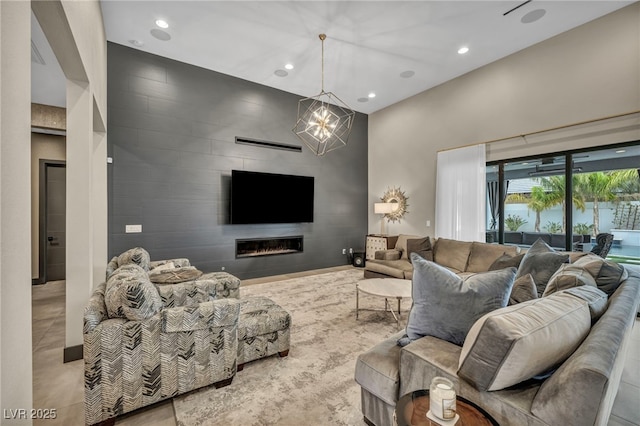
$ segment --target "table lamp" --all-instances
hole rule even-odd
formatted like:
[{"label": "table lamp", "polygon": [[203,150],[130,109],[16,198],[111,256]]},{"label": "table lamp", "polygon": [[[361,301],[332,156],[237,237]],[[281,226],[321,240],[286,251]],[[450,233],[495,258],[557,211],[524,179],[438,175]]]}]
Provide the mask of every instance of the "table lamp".
[{"label": "table lamp", "polygon": [[[377,214],[385,215],[389,213],[393,212],[394,207],[393,203],[374,203],[374,213]],[[385,235],[384,228],[384,215],[381,219],[381,235]]]}]

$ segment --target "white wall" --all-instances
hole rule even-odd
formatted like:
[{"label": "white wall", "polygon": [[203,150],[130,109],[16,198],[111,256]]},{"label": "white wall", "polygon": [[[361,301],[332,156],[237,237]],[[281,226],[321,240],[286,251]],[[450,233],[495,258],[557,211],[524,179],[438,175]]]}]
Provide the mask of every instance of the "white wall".
[{"label": "white wall", "polygon": [[[400,224],[392,225],[388,232],[433,235],[435,204],[436,153],[440,150],[453,148],[619,114],[640,110],[640,2],[526,49],[377,112],[369,116],[369,200],[371,206],[382,195],[388,186],[400,186],[409,197],[409,212]],[[610,139],[600,137],[597,143],[616,143],[640,138],[638,116],[625,120],[615,120],[608,126]],[[585,145],[585,139],[575,137],[537,144],[527,149],[526,156],[581,147]],[[378,232],[379,219],[370,208],[369,232]],[[504,150],[505,143],[500,144],[502,159],[525,150]],[[628,127],[630,121],[633,128],[626,132],[615,132],[612,127]],[[489,148],[488,160],[496,159],[492,154]],[[508,148],[515,145],[513,141],[507,141]],[[426,220],[431,220],[431,227],[426,228]]]},{"label": "white wall", "polygon": [[[30,23],[31,15],[29,2],[11,2],[1,1],[0,6],[0,407],[4,409],[32,409],[32,355],[31,332],[31,260],[30,187],[30,66]],[[1,424],[32,424],[31,420],[25,419],[15,420],[3,419]]]},{"label": "white wall", "polygon": [[95,271],[105,270],[107,262],[107,227],[106,200],[107,195],[106,158],[106,39],[100,6],[97,1],[64,1],[32,2],[32,8],[67,79],[67,119],[66,156],[67,160],[66,277],[66,323],[65,350],[82,345],[82,319],[83,309],[93,288],[105,276]]}]

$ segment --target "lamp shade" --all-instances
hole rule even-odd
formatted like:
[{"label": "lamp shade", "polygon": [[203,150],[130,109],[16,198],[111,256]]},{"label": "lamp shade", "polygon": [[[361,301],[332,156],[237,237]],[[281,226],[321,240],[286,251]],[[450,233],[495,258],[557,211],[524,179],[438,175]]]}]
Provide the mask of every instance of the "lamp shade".
[{"label": "lamp shade", "polygon": [[374,213],[377,214],[385,214],[393,212],[394,208],[394,203],[374,203]]}]

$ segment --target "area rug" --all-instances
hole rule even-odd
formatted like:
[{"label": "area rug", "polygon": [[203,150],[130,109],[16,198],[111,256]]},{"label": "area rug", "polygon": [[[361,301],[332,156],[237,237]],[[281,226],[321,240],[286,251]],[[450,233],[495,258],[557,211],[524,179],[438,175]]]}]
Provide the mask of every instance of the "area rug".
[{"label": "area rug", "polygon": [[[352,269],[275,282],[241,287],[241,297],[261,295],[271,298],[292,315],[290,352],[287,357],[272,356],[246,364],[243,371],[237,373],[231,385],[218,389],[209,387],[175,398],[173,402],[178,426],[216,425],[365,425],[360,409],[360,389],[354,380],[355,362],[358,354],[368,349],[387,337],[401,330],[389,312],[384,312],[384,299],[360,294],[360,307],[370,309],[361,311],[356,321],[356,284],[363,276],[362,270]],[[402,319],[406,320],[411,301],[406,299],[403,303]]]}]

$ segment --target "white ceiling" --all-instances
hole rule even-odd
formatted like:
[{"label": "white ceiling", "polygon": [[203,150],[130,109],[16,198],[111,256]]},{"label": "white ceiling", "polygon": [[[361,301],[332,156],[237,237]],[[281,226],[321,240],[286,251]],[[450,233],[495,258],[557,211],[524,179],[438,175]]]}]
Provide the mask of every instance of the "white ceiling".
[{"label": "white ceiling", "polygon": [[[634,1],[530,1],[505,16],[502,15],[525,1],[168,1],[139,1],[101,0],[102,10],[108,41],[234,76],[306,97],[318,94],[321,88],[321,43],[317,34],[326,33],[325,50],[324,89],[335,94],[356,111],[371,113],[632,3]],[[159,18],[166,20],[170,27],[163,30],[171,39],[164,42],[151,34],[160,30],[154,23]],[[530,17],[542,8],[545,16],[534,22],[522,23],[523,17]],[[287,62],[295,66],[285,77],[277,76]],[[469,46],[468,54],[460,55],[456,52],[462,46]],[[410,78],[400,77],[407,70],[416,73]],[[372,91],[377,97],[367,98]]]}]

